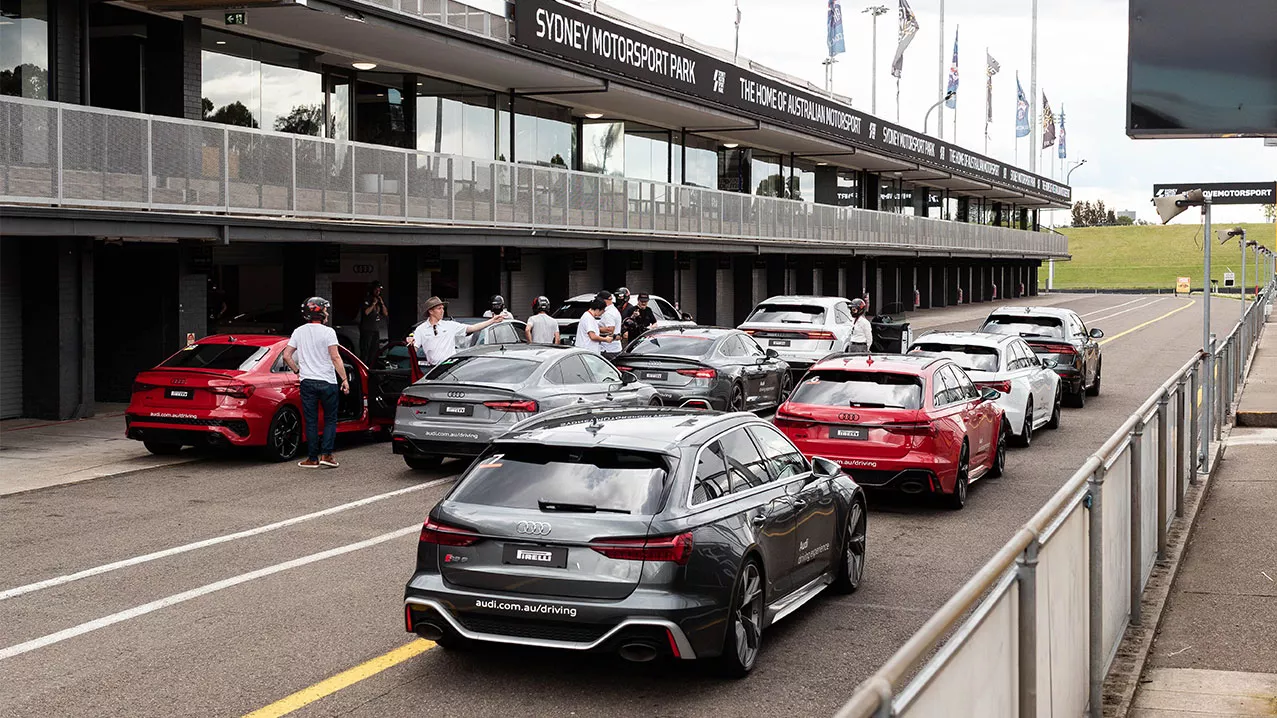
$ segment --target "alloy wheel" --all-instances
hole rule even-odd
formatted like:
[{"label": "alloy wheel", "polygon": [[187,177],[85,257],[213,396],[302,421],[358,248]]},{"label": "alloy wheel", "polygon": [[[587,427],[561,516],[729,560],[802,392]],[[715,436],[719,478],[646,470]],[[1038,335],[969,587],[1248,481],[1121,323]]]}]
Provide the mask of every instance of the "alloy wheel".
[{"label": "alloy wheel", "polygon": [[852,505],[848,521],[848,533],[847,542],[848,548],[844,553],[845,569],[848,577],[853,587],[858,587],[862,579],[865,565],[866,543],[867,534],[866,527],[866,517],[862,506],[859,502]]},{"label": "alloy wheel", "polygon": [[282,460],[291,459],[298,451],[301,441],[301,424],[296,412],[286,408],[275,418],[270,437],[271,445],[274,455]]},{"label": "alloy wheel", "polygon": [[729,411],[745,411],[745,398],[744,393],[739,385],[734,385],[731,391],[728,407]]},{"label": "alloy wheel", "polygon": [[744,566],[738,584],[738,594],[737,607],[733,620],[737,657],[740,665],[744,667],[752,667],[756,660],[761,646],[761,625],[763,610],[763,596],[761,578],[757,565],[751,561]]}]

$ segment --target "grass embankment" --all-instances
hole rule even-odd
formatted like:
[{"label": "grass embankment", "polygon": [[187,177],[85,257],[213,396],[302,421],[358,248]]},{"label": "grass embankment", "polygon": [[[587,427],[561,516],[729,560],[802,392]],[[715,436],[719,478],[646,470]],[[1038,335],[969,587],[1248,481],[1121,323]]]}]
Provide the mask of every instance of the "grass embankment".
[{"label": "grass embankment", "polygon": [[[1072,261],[1056,262],[1054,286],[1059,289],[1173,289],[1179,276],[1191,277],[1193,290],[1201,290],[1203,262],[1202,229],[1200,225],[1168,225],[1164,226],[1126,226],[1059,229],[1067,236]],[[1224,271],[1231,268],[1240,283],[1241,257],[1236,238],[1221,246],[1216,238],[1212,250],[1212,276],[1222,284]],[[1240,224],[1247,231],[1247,238],[1270,248],[1277,244],[1277,224]],[[1254,249],[1247,253],[1247,280],[1252,287]],[[1039,275],[1041,285],[1045,287],[1047,273],[1045,265]],[[1217,225],[1212,229],[1229,228],[1236,225]]]}]

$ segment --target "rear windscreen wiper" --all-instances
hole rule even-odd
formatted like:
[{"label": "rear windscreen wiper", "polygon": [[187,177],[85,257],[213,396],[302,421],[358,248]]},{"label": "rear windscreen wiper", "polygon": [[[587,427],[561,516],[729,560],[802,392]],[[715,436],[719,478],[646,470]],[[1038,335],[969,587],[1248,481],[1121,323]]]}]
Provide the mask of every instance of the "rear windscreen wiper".
[{"label": "rear windscreen wiper", "polygon": [[617,508],[601,507],[591,504],[576,503],[539,500],[538,503],[539,509],[544,512],[592,513],[596,513],[601,512],[608,513],[631,514],[629,510]]},{"label": "rear windscreen wiper", "polygon": [[859,402],[853,401],[848,404],[853,407],[866,408],[886,408],[889,406],[883,403],[867,402]]}]

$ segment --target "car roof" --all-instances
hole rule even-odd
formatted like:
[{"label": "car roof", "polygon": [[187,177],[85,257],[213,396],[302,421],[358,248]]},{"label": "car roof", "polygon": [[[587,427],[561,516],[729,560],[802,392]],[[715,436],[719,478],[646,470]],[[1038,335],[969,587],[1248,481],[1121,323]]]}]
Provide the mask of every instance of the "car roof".
[{"label": "car roof", "polygon": [[1022,307],[1004,307],[992,311],[989,316],[1045,316],[1059,318],[1063,319],[1073,315],[1074,311],[1066,309],[1054,307],[1032,306],[1026,306]]},{"label": "car roof", "polygon": [[832,306],[840,302],[848,302],[847,298],[809,295],[783,295],[770,297],[759,303],[760,305],[771,304],[815,304],[823,306]]},{"label": "car roof", "polygon": [[279,343],[285,343],[289,340],[289,336],[266,334],[218,334],[204,337],[198,340],[195,344],[243,344],[261,347],[269,347]]},{"label": "car roof", "polygon": [[898,355],[876,355],[856,353],[852,354],[837,354],[825,357],[814,364],[810,370],[836,370],[841,369],[857,371],[882,372],[890,372],[916,374],[939,362],[948,361],[944,358],[933,354],[925,353]]},{"label": "car roof", "polygon": [[467,348],[458,352],[453,356],[477,356],[489,354],[497,354],[519,359],[540,361],[570,353],[588,351],[571,346],[563,345],[516,343],[505,344],[485,344]]},{"label": "car roof", "polygon": [[978,346],[995,347],[1009,343],[1020,338],[1014,335],[998,334],[983,332],[961,331],[963,332],[937,332],[925,334],[914,338],[913,344],[935,341],[961,343]]},{"label": "car roof", "polygon": [[499,440],[575,446],[596,446],[653,451],[676,455],[689,436],[716,427],[727,428],[752,422],[761,423],[757,416],[745,412],[725,413],[711,411],[662,407],[642,407],[634,408],[595,406],[591,407],[571,407],[529,419],[516,426]]},{"label": "car roof", "polygon": [[[597,297],[597,292],[593,293],[581,294],[569,298],[564,302],[587,302],[592,300]],[[656,294],[648,293],[649,299],[659,299],[663,301],[668,301],[663,297]],[[635,292],[630,295],[630,303],[637,303],[637,298],[640,292]]]},{"label": "car roof", "polygon": [[655,327],[643,333],[643,337],[668,334],[686,334],[691,332],[695,335],[713,339],[717,339],[735,333],[744,333],[739,330],[731,327],[703,326],[687,323]]}]

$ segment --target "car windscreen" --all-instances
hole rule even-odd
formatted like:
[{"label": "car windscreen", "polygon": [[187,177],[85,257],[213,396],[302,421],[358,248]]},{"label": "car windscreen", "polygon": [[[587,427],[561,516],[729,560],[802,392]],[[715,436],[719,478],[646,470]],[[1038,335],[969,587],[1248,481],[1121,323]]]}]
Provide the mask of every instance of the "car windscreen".
[{"label": "car windscreen", "polygon": [[815,305],[793,304],[762,304],[757,307],[747,319],[746,323],[782,323],[805,324],[824,324],[825,308]]},{"label": "car windscreen", "polygon": [[570,301],[565,303],[551,315],[557,319],[570,319],[579,320],[584,313],[589,309],[590,302],[580,301]]},{"label": "car windscreen", "polygon": [[789,401],[796,403],[829,406],[844,406],[868,408],[896,408],[916,410],[922,407],[922,380],[918,376],[885,372],[864,372],[837,370],[817,370],[808,373],[802,383],[793,391]]},{"label": "car windscreen", "polygon": [[498,355],[458,356],[447,359],[435,367],[427,374],[426,379],[463,383],[470,382],[490,384],[520,384],[526,381],[540,365],[536,360]]},{"label": "car windscreen", "polygon": [[469,470],[449,499],[457,502],[522,509],[538,510],[541,502],[578,505],[596,508],[599,512],[651,515],[660,510],[668,474],[664,458],[657,454],[622,449],[569,447],[550,445],[494,444]]},{"label": "car windscreen", "polygon": [[913,345],[910,351],[919,351],[935,353],[945,357],[951,359],[963,369],[973,371],[996,372],[999,367],[999,354],[997,348],[974,345],[966,345],[947,343],[921,342]]},{"label": "car windscreen", "polygon": [[268,347],[254,346],[242,344],[211,344],[195,344],[185,348],[162,363],[162,367],[172,367],[240,371],[248,371],[268,352]]},{"label": "car windscreen", "polygon": [[1065,339],[1063,320],[1057,317],[1012,315],[992,315],[987,320],[981,331],[992,333],[1028,337],[1043,337],[1057,339]]},{"label": "car windscreen", "polygon": [[703,356],[709,353],[714,344],[714,338],[704,336],[674,333],[666,334],[646,335],[628,349],[631,354],[654,354],[695,357]]}]

